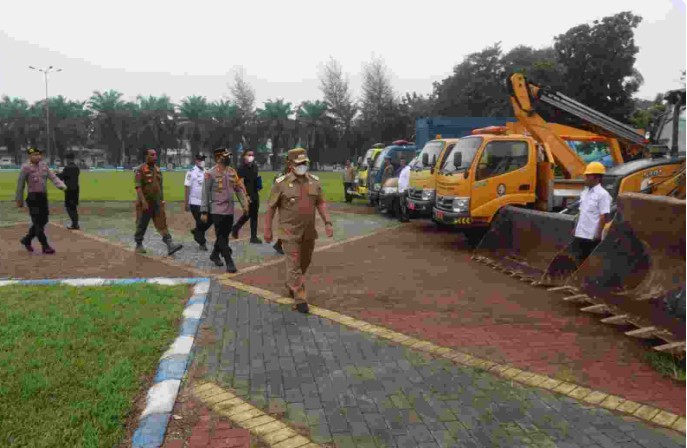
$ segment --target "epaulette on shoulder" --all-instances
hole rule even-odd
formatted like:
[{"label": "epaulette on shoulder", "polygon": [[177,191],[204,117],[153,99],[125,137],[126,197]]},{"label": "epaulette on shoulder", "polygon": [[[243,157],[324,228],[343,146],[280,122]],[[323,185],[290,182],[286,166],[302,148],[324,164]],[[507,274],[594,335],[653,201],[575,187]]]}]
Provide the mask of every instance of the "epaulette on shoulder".
[{"label": "epaulette on shoulder", "polygon": [[285,179],[287,175],[285,175],[287,174],[283,175],[279,177],[275,180],[276,183],[280,183],[281,182]]},{"label": "epaulette on shoulder", "polygon": [[319,177],[318,177],[315,175],[309,173],[309,177],[313,179],[318,181],[320,180]]}]

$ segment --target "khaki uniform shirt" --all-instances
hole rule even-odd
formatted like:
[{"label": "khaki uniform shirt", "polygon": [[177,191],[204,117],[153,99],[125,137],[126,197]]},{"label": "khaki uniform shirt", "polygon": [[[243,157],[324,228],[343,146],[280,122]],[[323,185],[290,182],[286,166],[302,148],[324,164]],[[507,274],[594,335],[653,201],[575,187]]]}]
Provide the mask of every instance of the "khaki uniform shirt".
[{"label": "khaki uniform shirt", "polygon": [[299,177],[292,173],[278,178],[272,188],[268,205],[279,210],[279,230],[282,240],[289,241],[313,240],[318,238],[315,223],[315,212],[318,205],[324,201],[323,191],[319,178],[311,174]]},{"label": "khaki uniform shirt", "polygon": [[388,165],[390,166],[385,167],[384,172],[383,170],[381,185],[382,183],[382,187],[386,181],[387,180],[394,177],[394,169],[392,165]]},{"label": "khaki uniform shirt", "polygon": [[344,175],[344,183],[352,183],[354,182],[355,174],[355,169],[351,166],[352,167],[345,168]]},{"label": "khaki uniform shirt", "polygon": [[202,190],[200,212],[205,213],[223,215],[234,215],[234,202],[233,197],[235,193],[244,198],[244,188],[240,180],[236,171],[230,167],[225,167],[222,172],[217,165],[205,173],[205,177]]},{"label": "khaki uniform shirt", "polygon": [[42,161],[37,164],[27,163],[22,166],[18,180],[15,199],[18,200],[23,200],[23,196],[25,184],[28,184],[28,193],[41,193],[45,194],[47,191],[47,179],[49,178],[57,188],[63,188],[65,185],[49,168],[45,162]]},{"label": "khaki uniform shirt", "polygon": [[141,188],[144,198],[148,201],[163,201],[163,191],[162,174],[160,168],[157,166],[150,167],[146,162],[136,169],[135,180],[135,184],[136,188]]}]

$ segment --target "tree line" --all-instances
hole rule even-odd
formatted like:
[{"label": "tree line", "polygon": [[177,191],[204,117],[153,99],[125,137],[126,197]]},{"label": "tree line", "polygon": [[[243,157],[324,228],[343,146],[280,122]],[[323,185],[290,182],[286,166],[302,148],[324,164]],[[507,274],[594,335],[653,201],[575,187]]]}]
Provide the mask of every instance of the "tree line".
[{"label": "tree line", "polygon": [[[105,147],[108,163],[125,165],[140,162],[144,148],[158,148],[164,162],[166,148],[175,149],[188,142],[193,153],[208,152],[219,145],[234,148],[239,144],[256,149],[271,139],[274,169],[278,167],[277,153],[299,144],[308,148],[313,161],[340,161],[344,158],[362,154],[371,143],[414,138],[415,118],[423,116],[512,116],[505,80],[514,72],[524,73],[530,81],[555,89],[614,118],[643,127],[660,111],[660,97],[649,103],[633,98],[644,80],[634,66],[638,49],[634,41],[634,31],[642,19],[630,12],[622,12],[587,24],[581,24],[555,37],[553,46],[540,49],[520,45],[504,54],[499,42],[465,57],[444,80],[434,83],[431,94],[406,93],[399,96],[392,86],[388,70],[381,58],[374,58],[364,67],[361,93],[356,99],[340,64],[334,59],[328,60],[319,78],[322,98],[295,105],[282,99],[270,100],[256,108],[254,90],[239,73],[230,87],[229,99],[212,101],[200,96],[188,96],[175,105],[167,96],[137,96],[136,101],[125,101],[122,93],[114,90],[96,91],[87,101],[76,101],[57,96],[48,99],[51,130],[51,159],[62,156],[70,146]],[[4,96],[0,102],[0,145],[5,146],[18,162],[26,145],[44,145],[47,135],[45,100],[31,104],[23,99]],[[550,111],[552,121],[571,122],[570,118]]]}]

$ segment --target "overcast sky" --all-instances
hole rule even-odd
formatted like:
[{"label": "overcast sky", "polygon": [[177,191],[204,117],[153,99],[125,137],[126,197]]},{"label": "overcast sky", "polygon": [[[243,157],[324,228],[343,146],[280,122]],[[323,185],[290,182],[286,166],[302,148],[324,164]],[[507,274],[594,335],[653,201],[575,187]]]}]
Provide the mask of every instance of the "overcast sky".
[{"label": "overcast sky", "polygon": [[359,95],[361,67],[375,55],[384,58],[398,95],[410,90],[429,94],[433,82],[447,77],[464,56],[500,41],[505,52],[520,44],[539,48],[552,45],[554,37],[574,26],[627,10],[644,17],[635,34],[639,52],[636,66],[646,80],[638,96],[651,99],[658,93],[681,86],[680,73],[686,66],[685,0],[578,0],[573,2],[544,0],[416,1],[349,0],[342,2],[293,0],[289,1],[159,1],[155,0],[81,1],[73,0],[19,1],[4,0],[0,28],[0,95],[18,96],[33,101],[45,97],[42,74],[27,69],[28,65],[44,67],[52,65],[64,70],[50,76],[50,94],[85,100],[96,90],[116,89],[124,93],[125,99],[134,99],[137,94],[169,95],[175,102],[188,95],[205,95],[210,100],[228,97],[228,84],[236,70],[242,70],[256,91],[258,103],[279,97],[295,103],[322,98],[317,77],[329,56],[336,58],[347,72],[355,95]]}]

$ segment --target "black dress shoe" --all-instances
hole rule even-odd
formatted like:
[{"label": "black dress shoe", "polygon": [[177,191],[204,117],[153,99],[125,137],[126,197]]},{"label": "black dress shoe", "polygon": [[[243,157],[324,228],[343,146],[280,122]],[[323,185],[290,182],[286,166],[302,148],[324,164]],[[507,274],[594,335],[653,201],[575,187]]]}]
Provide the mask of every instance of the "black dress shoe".
[{"label": "black dress shoe", "polygon": [[308,314],[309,312],[309,308],[307,303],[299,303],[293,306],[293,310],[295,310],[299,312],[304,314]]}]

